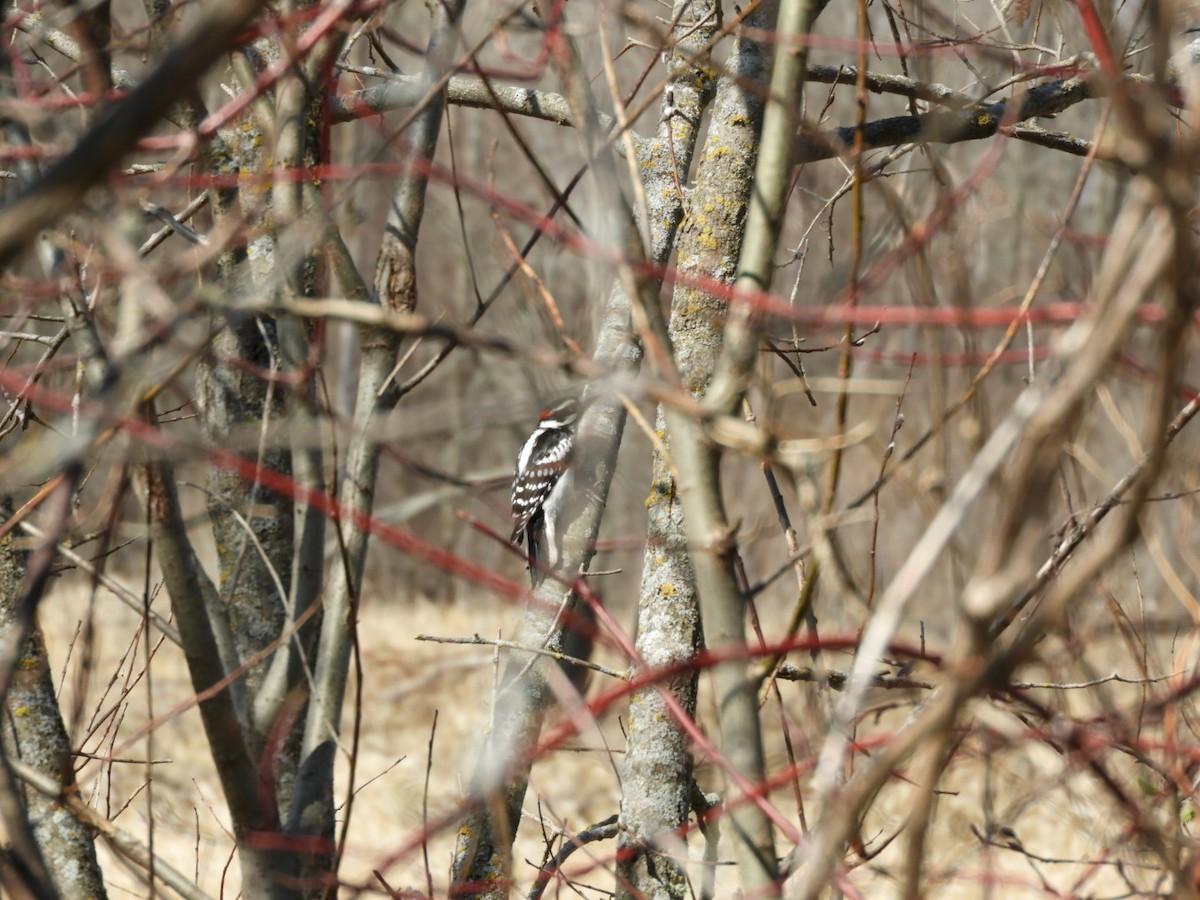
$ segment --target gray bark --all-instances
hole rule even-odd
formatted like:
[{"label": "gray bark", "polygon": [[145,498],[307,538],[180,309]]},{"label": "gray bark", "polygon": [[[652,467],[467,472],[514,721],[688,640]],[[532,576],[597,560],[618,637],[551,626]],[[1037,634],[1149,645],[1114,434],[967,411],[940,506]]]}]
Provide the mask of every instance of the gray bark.
[{"label": "gray bark", "polygon": [[[293,513],[290,499],[255,484],[247,485],[242,474],[214,466],[209,468],[206,485],[208,512],[218,556],[221,603],[233,642],[235,657],[226,661],[230,670],[250,658],[279,635],[285,620],[285,599],[289,588],[294,539]],[[211,345],[211,357],[200,366],[198,385],[203,424],[210,440],[217,446],[226,446],[231,434],[262,426],[282,416],[284,406],[279,392],[261,373],[279,370],[275,323],[267,318],[231,314],[216,320],[218,332]],[[249,460],[285,476],[292,475],[291,454],[285,448],[266,446]],[[247,671],[244,684],[247,695],[256,695],[267,664],[262,660]],[[255,747],[261,747],[265,734],[252,732]],[[236,285],[226,283],[226,291],[238,292]]]},{"label": "gray bark", "polygon": [[[720,448],[692,417],[668,409],[666,419],[680,476],[679,493],[699,591],[706,643],[715,650],[745,645],[745,611],[736,571],[736,539],[723,504],[720,485]],[[791,135],[795,132],[806,63],[806,47],[782,52],[792,38],[807,33],[820,8],[816,0],[782,0],[774,35],[775,47],[769,94],[773,101],[765,111],[744,234],[737,265],[737,289],[765,290],[770,287],[782,218],[791,179]],[[714,665],[712,673],[721,738],[721,749],[733,771],[726,772],[727,833],[732,837],[743,890],[767,896],[778,895],[778,868],[771,820],[746,791],[764,783],[765,770],[756,692],[743,662],[731,660]],[[722,357],[703,401],[707,412],[718,414],[733,414],[746,388],[757,353],[759,337],[757,318],[745,303],[733,309],[723,333]]]},{"label": "gray bark", "polygon": [[[0,742],[6,759],[21,763],[54,781],[61,790],[78,797],[71,749],[57,701],[40,626],[35,624],[24,645],[3,702],[4,721],[0,726]],[[56,799],[36,791],[22,790],[21,797],[31,830],[54,888],[63,897],[104,898],[106,893],[95,853],[92,831]],[[19,608],[23,600],[28,554],[17,548],[18,539],[11,532],[0,540],[0,646],[20,632]]]},{"label": "gray bark", "polygon": [[[623,780],[620,845],[627,852],[618,865],[618,897],[680,898],[687,895],[686,875],[676,859],[679,848],[677,832],[688,820],[692,782],[690,743],[666,703],[664,692],[669,692],[688,717],[696,712],[697,673],[690,672],[636,691],[630,701]],[[648,509],[647,543],[638,608],[636,648],[641,663],[649,668],[687,661],[700,647],[703,640],[694,580],[669,460],[655,451]],[[665,263],[673,247],[686,202],[674,189],[675,179],[687,183],[701,115],[712,100],[715,84],[705,65],[706,55],[692,68],[683,64],[691,56],[702,53],[720,25],[719,4],[676,3],[673,19],[679,32],[688,36],[675,46],[671,64],[677,67],[671,86],[675,112],[665,123],[666,134],[673,143],[675,164],[661,129],[657,140],[640,145],[647,196],[674,198],[669,216],[651,218],[652,258]],[[711,319],[685,312],[692,293],[677,284],[672,305],[670,337],[680,375],[686,385],[702,384],[711,368],[702,353],[695,352],[700,341],[712,342]],[[702,168],[687,201],[696,222],[707,219],[713,194],[737,189],[736,181],[720,187]],[[689,224],[678,237],[679,260],[701,258],[699,235],[715,233]],[[709,142],[730,141],[727,118],[736,104],[718,101],[709,131]],[[724,76],[716,89],[718,98],[736,89],[733,72],[743,75],[740,41],[731,58],[731,74]],[[758,124],[752,116],[743,121],[752,140]],[[661,410],[656,429],[666,439]]]},{"label": "gray bark", "polygon": [[[535,660],[513,659],[506,668],[495,716],[496,725],[482,751],[472,783],[471,808],[460,828],[451,866],[453,883],[462,896],[497,898],[505,896],[512,878],[511,847],[518,827],[532,763],[531,754],[552,696],[547,669],[554,664],[541,657]],[[583,578],[594,553],[624,427],[626,411],[608,383],[593,380],[583,392],[584,411],[578,431],[573,469],[573,493],[560,516],[567,526],[555,577],[542,580],[524,614],[517,642],[562,652],[570,624],[586,601],[572,583]],[[559,59],[558,72],[574,121],[578,123],[601,189],[609,196],[607,230],[627,262],[617,264],[617,282],[609,296],[592,361],[618,383],[637,373],[643,358],[639,332],[656,316],[659,279],[646,276],[637,263],[646,257],[614,171],[612,154],[599,132],[597,115],[573,47],[568,41],[566,60]],[[677,183],[670,161],[667,140],[677,140],[668,120],[659,153],[645,157],[658,171],[658,184],[672,200],[663,203],[647,194],[653,258],[666,260],[681,211],[676,185],[684,180],[693,140],[686,134],[698,120],[683,124],[676,147],[683,159]],[[698,96],[684,99],[689,108],[701,109]]]},{"label": "gray bark", "polygon": [[276,804],[261,802],[257,761],[251,751],[233,690],[227,688],[209,691],[226,677],[209,610],[216,606],[216,591],[205,574],[186,535],[176,493],[173,468],[165,462],[151,462],[141,468],[151,512],[158,560],[184,647],[194,692],[205,697],[198,706],[233,824],[243,876],[243,890],[248,897],[290,897],[280,878],[292,875],[289,860],[280,853],[259,849],[247,840],[252,834],[269,834],[279,832]]}]

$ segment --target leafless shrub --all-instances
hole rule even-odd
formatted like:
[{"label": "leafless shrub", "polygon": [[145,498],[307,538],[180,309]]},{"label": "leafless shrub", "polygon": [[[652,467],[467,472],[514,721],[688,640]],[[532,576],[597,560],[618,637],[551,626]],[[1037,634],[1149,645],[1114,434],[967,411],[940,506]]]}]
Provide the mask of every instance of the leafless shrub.
[{"label": "leafless shrub", "polygon": [[[1,886],[14,897],[102,896],[109,887],[192,896],[497,896],[613,892],[620,897],[1024,894],[1193,897],[1200,888],[1195,821],[1200,555],[1196,552],[1195,169],[1196,52],[1183,12],[1160,0],[1106,19],[1092,3],[990,7],[799,0],[499,4],[209,1],[5,8],[0,454],[5,500],[0,528]],[[531,591],[507,534],[510,460],[541,402],[568,394],[584,400],[552,567]]]}]

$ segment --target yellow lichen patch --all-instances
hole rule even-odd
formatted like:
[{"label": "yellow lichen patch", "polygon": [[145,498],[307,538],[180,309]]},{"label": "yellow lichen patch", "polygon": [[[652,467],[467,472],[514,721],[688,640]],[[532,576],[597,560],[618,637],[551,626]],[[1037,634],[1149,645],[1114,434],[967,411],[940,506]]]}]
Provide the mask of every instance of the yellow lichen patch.
[{"label": "yellow lichen patch", "polygon": [[35,657],[26,657],[21,659],[18,664],[21,669],[28,670],[36,668],[40,662],[39,657],[33,656]]},{"label": "yellow lichen patch", "polygon": [[12,713],[14,717],[26,717],[32,714],[32,710],[26,706],[21,706],[14,709]]},{"label": "yellow lichen patch", "polygon": [[678,592],[674,584],[667,582],[660,585],[658,592],[663,598],[668,598],[676,596]]},{"label": "yellow lichen patch", "polygon": [[644,505],[649,508],[656,504],[659,500],[670,495],[671,491],[671,485],[669,481],[654,481],[648,494]]}]

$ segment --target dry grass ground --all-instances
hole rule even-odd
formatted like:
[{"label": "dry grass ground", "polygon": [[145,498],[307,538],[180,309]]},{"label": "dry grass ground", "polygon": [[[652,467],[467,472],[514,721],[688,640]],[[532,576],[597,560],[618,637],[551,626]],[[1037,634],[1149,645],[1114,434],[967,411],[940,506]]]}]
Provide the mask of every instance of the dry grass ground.
[{"label": "dry grass ground", "polygon": [[[424,832],[425,782],[431,732],[434,743],[428,790],[428,822],[437,823],[452,815],[469,782],[488,717],[494,662],[485,649],[416,642],[417,634],[449,635],[494,634],[512,629],[518,612],[498,602],[383,602],[367,600],[359,622],[363,683],[355,798],[342,874],[347,883],[380,887],[371,874],[378,868],[393,887],[426,890],[427,878],[421,849],[395,856]],[[193,708],[172,712],[191,695],[182,654],[167,642],[156,649],[149,672],[156,728],[143,735],[150,708],[138,615],[103,593],[96,600],[90,662],[84,660],[80,625],[87,617],[89,597],[84,585],[64,583],[47,599],[46,633],[56,674],[66,671],[63,708],[82,710],[72,731],[75,744],[98,756],[115,755],[121,762],[86,761],[79,773],[86,799],[128,832],[148,837],[152,820],[155,852],[214,896],[235,897],[238,877],[219,786],[198,714]],[[534,770],[534,790],[546,799],[540,810],[547,829],[578,831],[616,809],[616,777],[607,754],[583,749],[601,744],[594,732]],[[444,893],[454,829],[444,827],[430,836],[428,855],[435,892]],[[103,864],[113,897],[147,896],[147,888],[106,851]],[[543,843],[537,822],[525,822],[517,855],[540,863]],[[341,791],[348,782],[353,714],[348,709],[344,731],[347,746],[337,773]],[[608,717],[603,727],[612,746],[621,746],[615,717]],[[153,758],[153,791],[146,791],[146,758]],[[531,791],[529,810],[537,808]]]},{"label": "dry grass ground", "polygon": [[[490,712],[491,684],[496,671],[490,654],[477,648],[414,641],[416,635],[492,635],[513,630],[517,610],[494,601],[389,601],[369,598],[361,612],[360,633],[363,685],[355,798],[342,874],[347,884],[379,889],[375,869],[395,888],[425,891],[431,878],[435,896],[444,896],[453,827],[443,827],[429,837],[429,872],[417,842],[426,825],[451,818],[470,778]],[[64,579],[45,602],[43,615],[56,673],[65,673],[62,698],[77,746],[114,761],[88,760],[80,770],[85,798],[127,831],[153,841],[158,857],[191,876],[212,896],[237,897],[238,876],[219,787],[195,709],[174,710],[191,696],[181,655],[169,642],[159,646],[147,671],[137,615],[103,593],[95,599],[89,660],[79,628],[88,617],[87,587]],[[937,785],[941,793],[925,855],[929,897],[1146,896],[1160,874],[1152,859],[1140,857],[1123,828],[1124,816],[1081,764],[1037,739],[1002,704],[980,701],[972,708],[971,730]],[[608,710],[595,730],[536,765],[517,852],[524,887],[544,852],[543,830],[577,831],[617,811],[621,709]],[[896,778],[880,798],[861,832],[868,849],[876,850],[897,832],[901,836],[855,870],[850,881],[867,897],[896,897],[906,847],[904,828],[916,796],[912,786]],[[580,874],[581,895],[563,886],[556,895],[599,897],[614,886],[609,871],[616,842],[594,843],[576,856],[570,869]],[[102,849],[111,897],[145,897],[150,893],[139,877]],[[881,694],[877,728],[899,727],[918,697]],[[787,767],[774,701],[765,716],[773,772]],[[1100,758],[1130,784],[1149,790],[1142,771],[1111,752]],[[780,685],[793,721],[804,721],[806,686]],[[1114,708],[1136,701],[1140,688],[1115,685],[1103,695]],[[789,816],[797,814],[790,789],[784,785],[773,797]],[[734,872],[721,869],[718,896],[733,896]],[[703,765],[699,774],[707,790],[715,787],[714,771]],[[338,791],[349,782],[348,755],[343,753]],[[437,725],[426,793],[427,760],[435,713]],[[151,692],[156,727],[145,732]],[[998,834],[998,847],[986,847],[979,834]],[[804,734],[794,731],[797,753],[805,753]],[[694,839],[690,855],[697,861],[703,849]],[[349,742],[353,721],[349,711],[344,734]],[[918,778],[919,762],[904,772]],[[701,712],[711,722],[710,703]]]}]

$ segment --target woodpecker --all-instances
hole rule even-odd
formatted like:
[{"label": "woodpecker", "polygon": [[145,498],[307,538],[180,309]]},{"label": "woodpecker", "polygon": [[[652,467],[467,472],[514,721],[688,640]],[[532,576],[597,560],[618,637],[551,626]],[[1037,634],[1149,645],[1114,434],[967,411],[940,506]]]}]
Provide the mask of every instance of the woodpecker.
[{"label": "woodpecker", "polygon": [[573,452],[578,403],[575,399],[568,399],[542,411],[536,428],[523,445],[517,457],[511,497],[513,528],[511,540],[519,546],[524,540],[527,545],[531,583],[535,588],[543,580],[546,568],[554,566],[558,559],[557,520],[570,480],[570,465]]}]

